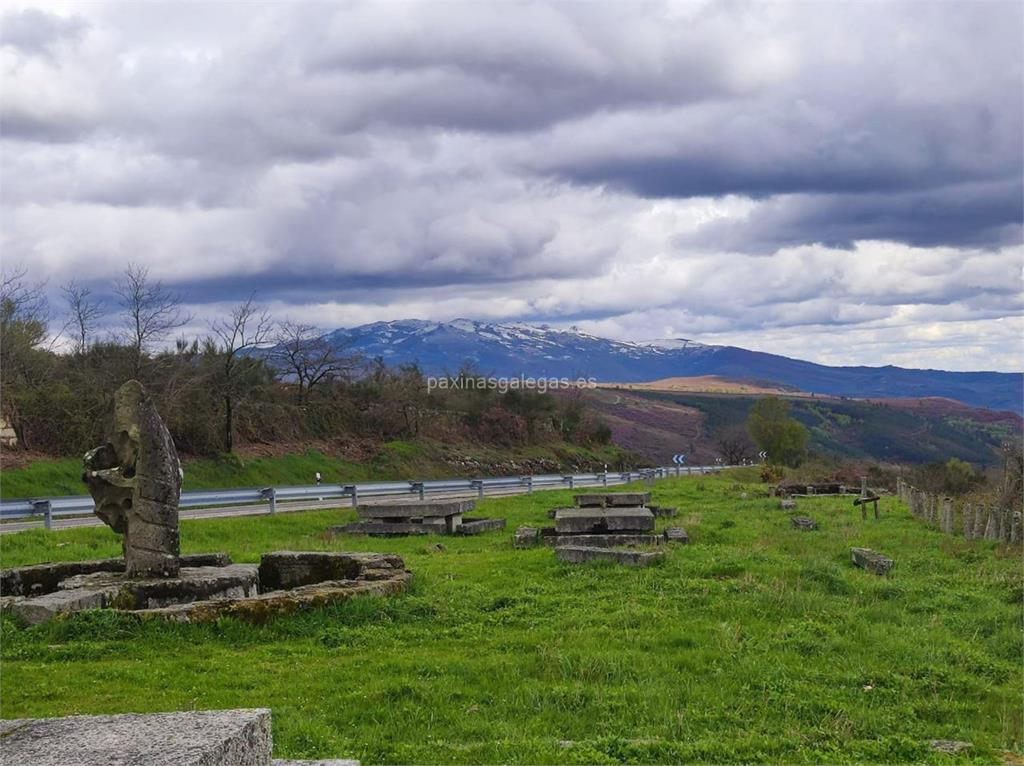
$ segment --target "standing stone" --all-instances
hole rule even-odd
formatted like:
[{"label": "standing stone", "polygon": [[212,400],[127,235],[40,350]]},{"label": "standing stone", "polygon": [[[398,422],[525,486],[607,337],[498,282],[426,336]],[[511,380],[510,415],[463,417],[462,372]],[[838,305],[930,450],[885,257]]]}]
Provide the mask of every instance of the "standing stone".
[{"label": "standing stone", "polygon": [[971,507],[969,504],[965,504],[962,508],[961,516],[962,518],[963,534],[965,539],[968,540],[972,539],[973,535],[973,512]]},{"label": "standing stone", "polygon": [[126,571],[129,577],[175,576],[179,569],[178,507],[182,477],[179,460],[170,434],[141,384],[133,379],[121,386],[114,396],[114,429],[109,442],[85,454],[83,478],[95,502],[95,513],[116,532],[122,534]]},{"label": "standing stone", "polygon": [[1015,511],[1012,516],[1011,526],[1010,541],[1013,544],[1020,544],[1022,537],[1022,515],[1021,511]]},{"label": "standing stone", "polygon": [[521,526],[516,531],[514,537],[514,546],[517,548],[528,548],[537,546],[540,541],[540,531],[537,527]]},{"label": "standing stone", "polygon": [[953,529],[954,517],[953,513],[952,502],[950,498],[943,498],[942,503],[941,530],[948,534],[953,534]]},{"label": "standing stone", "polygon": [[984,530],[984,540],[997,540],[997,522],[995,512],[990,509],[985,509],[985,513],[987,517],[987,521]]}]

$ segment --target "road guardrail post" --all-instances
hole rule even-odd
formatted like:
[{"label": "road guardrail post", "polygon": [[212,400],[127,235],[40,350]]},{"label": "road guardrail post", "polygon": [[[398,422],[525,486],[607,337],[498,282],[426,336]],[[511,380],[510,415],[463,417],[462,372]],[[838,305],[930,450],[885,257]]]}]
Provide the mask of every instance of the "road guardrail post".
[{"label": "road guardrail post", "polygon": [[605,472],[601,474],[602,485],[603,487],[607,487],[608,483],[608,477],[607,472]]},{"label": "road guardrail post", "polygon": [[527,490],[528,495],[533,493],[533,476],[526,476],[521,479],[521,482],[525,483]]},{"label": "road guardrail post", "polygon": [[276,512],[276,491],[274,487],[268,487],[260,490],[260,499],[269,501],[269,514],[273,516]]},{"label": "road guardrail post", "polygon": [[562,481],[568,483],[569,489],[574,489],[574,476],[570,475],[565,475],[567,476],[563,476]]},{"label": "road guardrail post", "polygon": [[471,487],[476,489],[478,498],[484,498],[484,484],[482,479],[476,479],[471,481]]},{"label": "road guardrail post", "polygon": [[351,499],[351,507],[357,507],[359,502],[358,497],[358,490],[357,485],[345,485],[343,488],[343,492],[349,495]]},{"label": "road guardrail post", "polygon": [[39,501],[32,501],[33,513],[43,513],[44,525],[47,530],[53,530],[52,505],[51,500],[41,500]]},{"label": "road guardrail post", "polygon": [[422,501],[425,499],[425,495],[424,482],[410,482],[412,492],[417,492],[419,500]]}]

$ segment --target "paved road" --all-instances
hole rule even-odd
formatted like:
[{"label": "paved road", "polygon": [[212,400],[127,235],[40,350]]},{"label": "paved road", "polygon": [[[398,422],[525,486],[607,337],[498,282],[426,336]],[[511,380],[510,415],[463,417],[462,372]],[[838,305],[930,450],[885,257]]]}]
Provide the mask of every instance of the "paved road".
[{"label": "paved road", "polygon": [[[184,510],[180,511],[180,519],[199,519],[259,515],[268,515],[268,504],[248,504]],[[335,498],[330,500],[315,501],[277,502],[276,513],[343,508],[350,509],[350,501],[346,498]],[[53,529],[57,530],[105,525],[97,516],[53,518]],[[20,521],[0,524],[0,534],[8,534],[43,527],[42,519],[35,521]],[[427,500],[462,499],[477,499],[477,491],[431,493],[427,495]],[[485,489],[485,496],[493,497],[526,494],[527,487],[514,487]],[[393,496],[362,499],[359,504],[387,504],[401,498]],[[575,485],[579,488],[601,486],[600,482],[580,482]],[[536,488],[534,492],[551,491],[565,487]],[[622,484],[621,480],[609,478],[608,486]],[[415,500],[415,495],[409,496]]]}]

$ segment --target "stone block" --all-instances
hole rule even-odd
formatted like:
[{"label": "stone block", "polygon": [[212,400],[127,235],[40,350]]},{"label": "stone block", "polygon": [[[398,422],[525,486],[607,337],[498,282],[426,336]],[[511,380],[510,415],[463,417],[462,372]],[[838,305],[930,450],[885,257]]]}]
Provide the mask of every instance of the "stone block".
[{"label": "stone block", "polygon": [[586,508],[561,510],[556,514],[555,527],[558,534],[605,534],[611,532],[622,532],[639,533],[652,531],[655,525],[653,514],[645,508]]},{"label": "stone block", "polygon": [[513,543],[516,548],[526,548],[535,547],[539,543],[541,536],[540,529],[528,526],[521,526],[516,531],[513,539]]},{"label": "stone block", "polygon": [[678,516],[678,508],[674,507],[659,506],[653,505],[646,505],[647,509],[651,511],[655,517],[664,518],[669,518]]},{"label": "stone block", "polygon": [[794,528],[806,531],[816,530],[818,527],[817,522],[808,517],[795,516],[791,518],[791,524]]},{"label": "stone block", "polygon": [[674,527],[665,529],[663,534],[666,541],[684,544],[688,544],[689,540],[688,534],[685,529]]},{"label": "stone block", "polygon": [[951,755],[958,755],[973,748],[973,744],[969,742],[946,740],[930,740],[929,747],[934,751]]},{"label": "stone block", "polygon": [[851,557],[852,562],[857,566],[879,575],[886,575],[890,571],[894,564],[893,560],[870,549],[854,547],[850,549]]},{"label": "stone block", "polygon": [[569,563],[577,564],[592,561],[610,561],[630,566],[643,567],[649,566],[660,561],[664,558],[664,553],[659,551],[653,552],[582,546],[563,546],[556,548],[556,555],[559,560]]},{"label": "stone block", "polygon": [[260,590],[264,593],[271,591],[294,588],[329,581],[360,579],[368,570],[404,570],[404,563],[400,556],[388,554],[324,551],[304,552],[280,551],[262,555],[259,567]]},{"label": "stone block", "polygon": [[98,716],[73,716],[61,718],[7,720],[0,738],[0,763],[40,766],[270,766],[272,746],[270,710],[252,709]]},{"label": "stone block", "polygon": [[779,505],[780,509],[785,510],[794,510],[796,507],[796,501],[792,499],[785,498],[780,500]]},{"label": "stone block", "polygon": [[556,547],[571,545],[593,547],[643,547],[660,545],[664,541],[663,537],[652,534],[640,534],[620,533],[615,534],[554,535],[541,538],[545,544]]},{"label": "stone block", "polygon": [[412,577],[411,573],[403,569],[381,569],[374,571],[366,571],[359,580],[328,581],[286,590],[270,591],[251,598],[211,600],[149,610],[141,610],[133,613],[144,619],[154,618],[193,623],[212,622],[221,617],[233,617],[255,623],[262,623],[274,617],[288,615],[307,610],[322,608],[363,595],[385,597],[397,595],[405,591]]},{"label": "stone block", "polygon": [[466,520],[464,519],[461,525],[456,528],[456,534],[460,535],[469,536],[478,535],[488,531],[504,529],[506,526],[506,519],[476,519]]}]

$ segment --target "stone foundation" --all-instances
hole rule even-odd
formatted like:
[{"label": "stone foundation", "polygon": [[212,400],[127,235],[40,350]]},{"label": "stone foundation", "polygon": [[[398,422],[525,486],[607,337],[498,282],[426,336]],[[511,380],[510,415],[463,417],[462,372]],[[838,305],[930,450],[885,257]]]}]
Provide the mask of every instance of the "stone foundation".
[{"label": "stone foundation", "polygon": [[655,523],[653,514],[645,508],[630,507],[626,508],[590,508],[560,509],[555,515],[555,530],[559,535],[574,534],[645,533],[653,531]]},{"label": "stone foundation", "polygon": [[[3,607],[28,624],[37,624],[61,615],[91,609],[109,608],[144,617],[161,617],[183,621],[213,620],[224,614],[259,621],[276,614],[285,614],[338,602],[360,594],[394,595],[404,591],[411,577],[399,556],[388,554],[332,552],[282,552],[264,554],[260,564],[236,564],[219,567],[182,567],[176,577],[131,578],[124,572],[93,571],[85,574],[75,574],[59,582],[55,590],[41,595],[4,597]],[[78,562],[87,568],[96,562]]]},{"label": "stone foundation", "polygon": [[883,555],[869,549],[856,547],[850,549],[851,557],[852,562],[857,566],[878,575],[887,575],[894,565],[894,561]]}]

